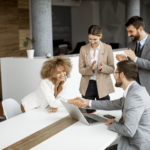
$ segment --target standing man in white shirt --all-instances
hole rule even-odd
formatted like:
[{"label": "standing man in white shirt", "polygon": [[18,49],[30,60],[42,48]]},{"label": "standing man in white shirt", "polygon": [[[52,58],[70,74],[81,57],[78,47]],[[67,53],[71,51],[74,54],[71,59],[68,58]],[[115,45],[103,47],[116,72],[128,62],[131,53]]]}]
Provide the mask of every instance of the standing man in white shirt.
[{"label": "standing man in white shirt", "polygon": [[115,87],[121,87],[124,91],[123,97],[117,100],[109,101],[96,101],[86,100],[82,98],[76,98],[76,100],[79,100],[83,103],[79,105],[73,104],[79,107],[88,106],[92,108],[92,109],[109,110],[122,110],[122,116],[118,123],[115,119],[111,119],[106,122],[108,129],[118,133],[120,136],[121,134],[120,141],[119,139],[117,150],[149,150],[150,148],[150,143],[149,145],[150,139],[150,97],[145,88],[145,87],[140,86],[135,80],[136,79],[138,70],[134,62],[132,61],[125,60],[125,61],[118,62],[116,71],[114,73],[114,77],[116,81]]},{"label": "standing man in white shirt", "polygon": [[128,43],[128,50],[126,50],[123,52],[127,55],[120,54],[116,55],[116,57],[118,61],[127,60],[127,58],[135,62],[135,63],[138,68],[138,73],[136,81],[141,85],[145,87],[149,94],[150,94],[150,35],[146,33],[144,29],[145,25],[142,17],[134,16],[128,20],[126,24],[125,22],[125,27],[126,27],[128,32],[128,36],[131,37],[132,41]]}]

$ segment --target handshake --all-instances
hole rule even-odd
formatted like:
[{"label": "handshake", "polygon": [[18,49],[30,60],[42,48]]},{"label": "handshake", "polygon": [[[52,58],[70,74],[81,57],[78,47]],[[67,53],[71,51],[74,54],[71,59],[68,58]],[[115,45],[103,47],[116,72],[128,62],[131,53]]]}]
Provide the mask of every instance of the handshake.
[{"label": "handshake", "polygon": [[76,97],[76,98],[68,100],[67,102],[70,104],[72,104],[78,107],[78,108],[85,107],[85,106],[89,107],[89,100],[85,100],[85,99],[80,97]]}]

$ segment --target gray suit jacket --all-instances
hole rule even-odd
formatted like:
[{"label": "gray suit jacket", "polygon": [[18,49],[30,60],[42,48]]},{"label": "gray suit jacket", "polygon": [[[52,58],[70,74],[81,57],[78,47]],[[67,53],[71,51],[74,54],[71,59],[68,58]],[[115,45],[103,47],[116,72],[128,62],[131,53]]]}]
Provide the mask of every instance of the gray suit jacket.
[{"label": "gray suit jacket", "polygon": [[[148,37],[145,43],[142,54],[141,53],[141,58],[137,58],[136,65],[138,67],[139,73],[139,77],[141,85],[145,87],[149,94],[150,94],[150,35],[148,35]],[[128,48],[129,48],[134,51],[135,51],[136,45],[136,41],[131,41],[130,43],[129,41]]]},{"label": "gray suit jacket", "polygon": [[137,82],[135,82],[129,87],[128,92],[126,98],[123,97],[117,100],[111,101],[92,101],[92,109],[111,110],[121,110],[122,108],[122,116],[118,123],[113,123],[109,125],[108,129],[116,132],[121,135],[121,137],[118,143],[118,150],[150,150],[150,97],[145,88],[145,87],[140,86]]}]

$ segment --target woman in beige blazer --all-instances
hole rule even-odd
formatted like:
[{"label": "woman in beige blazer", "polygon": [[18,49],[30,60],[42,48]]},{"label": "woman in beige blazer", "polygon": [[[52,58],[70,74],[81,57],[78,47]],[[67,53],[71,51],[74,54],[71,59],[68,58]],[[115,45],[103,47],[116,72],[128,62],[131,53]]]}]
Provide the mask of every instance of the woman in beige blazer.
[{"label": "woman in beige blazer", "polygon": [[[89,27],[88,32],[89,44],[86,45],[81,47],[80,51],[79,60],[79,71],[82,76],[79,89],[82,95],[82,97],[87,99],[94,100],[110,100],[109,94],[114,92],[114,89],[110,75],[110,74],[114,72],[114,59],[112,50],[111,46],[101,42],[100,40],[102,36],[101,28],[97,25],[93,25]],[[96,110],[87,110],[88,114]]]}]

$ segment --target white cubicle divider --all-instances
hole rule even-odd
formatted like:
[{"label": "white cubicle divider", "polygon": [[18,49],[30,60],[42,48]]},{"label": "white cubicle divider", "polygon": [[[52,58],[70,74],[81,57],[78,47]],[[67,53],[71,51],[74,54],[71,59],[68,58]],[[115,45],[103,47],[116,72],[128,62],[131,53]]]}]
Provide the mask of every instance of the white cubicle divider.
[{"label": "white cubicle divider", "polygon": [[[20,103],[22,98],[26,96],[28,94],[35,90],[41,79],[40,76],[40,71],[44,62],[48,59],[44,58],[36,58],[32,59],[24,58],[17,58],[9,57],[7,58],[1,58],[1,65],[2,85],[2,89],[3,99],[12,98],[16,100]],[[73,98],[77,96],[81,96],[80,91],[79,93],[79,88],[81,76],[79,73],[78,64],[79,56],[77,55],[70,55],[66,56],[70,58],[73,65],[73,70],[72,68],[71,76],[68,80],[67,94],[67,98]],[[116,88],[115,86],[115,93],[110,94],[111,100],[116,99],[122,96],[124,91],[120,88]],[[124,48],[117,51],[112,52],[114,53],[115,64],[116,66],[117,61],[115,57],[117,53],[123,53]],[[115,81],[113,75],[111,75],[113,82],[114,86],[115,85]]]}]

